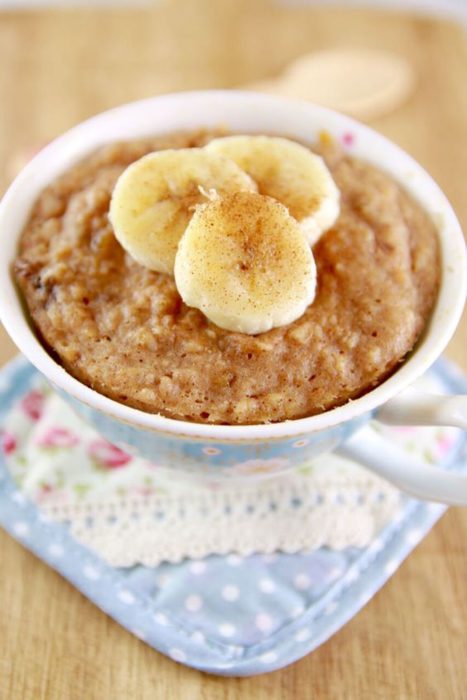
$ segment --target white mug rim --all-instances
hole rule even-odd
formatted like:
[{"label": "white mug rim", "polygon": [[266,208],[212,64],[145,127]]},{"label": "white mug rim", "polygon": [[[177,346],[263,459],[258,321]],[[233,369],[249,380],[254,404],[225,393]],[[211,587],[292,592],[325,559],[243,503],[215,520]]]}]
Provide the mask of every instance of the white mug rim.
[{"label": "white mug rim", "polygon": [[[294,437],[333,427],[374,410],[411,384],[428,369],[445,348],[456,328],[463,310],[466,292],[466,269],[465,246],[461,228],[452,207],[436,183],[414,159],[386,138],[347,116],[307,102],[243,91],[208,90],[164,95],[122,105],[82,122],[53,141],[29,162],[10,186],[0,204],[0,233],[8,230],[10,236],[1,247],[7,250],[0,261],[0,318],[13,340],[26,357],[55,385],[78,400],[103,413],[135,427],[166,434],[210,440],[239,441],[275,440]],[[291,136],[306,138],[306,119],[322,123],[322,129],[348,131],[357,136],[356,155],[378,164],[404,186],[432,216],[438,228],[442,258],[442,280],[435,308],[421,340],[410,356],[395,373],[381,384],[361,397],[318,415],[270,424],[240,425],[212,425],[178,420],[132,408],[100,394],[73,377],[49,355],[33,331],[12,278],[10,267],[16,250],[16,244],[32,204],[43,187],[72,164],[103,143],[113,134],[112,125],[130,121],[135,117],[159,110],[180,114],[181,123],[188,122],[190,115],[205,112],[206,120],[185,128],[207,127],[221,120],[221,114],[229,114],[229,108],[240,115],[251,115],[251,131],[259,130],[253,125],[264,123],[264,130],[274,127]],[[133,134],[133,138],[150,134],[147,127]],[[289,124],[294,121],[302,126],[287,131]],[[171,125],[170,131],[180,127]]]}]

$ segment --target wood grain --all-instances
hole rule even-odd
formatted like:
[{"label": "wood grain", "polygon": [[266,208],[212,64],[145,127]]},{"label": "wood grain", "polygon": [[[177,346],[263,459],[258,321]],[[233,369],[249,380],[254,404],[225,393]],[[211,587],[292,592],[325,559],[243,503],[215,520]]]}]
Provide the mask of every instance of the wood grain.
[{"label": "wood grain", "polygon": [[[418,88],[408,102],[397,111],[371,124],[410,151],[439,181],[466,226],[465,159],[467,140],[466,42],[461,29],[448,23],[390,13],[285,7],[264,1],[230,0],[219,2],[184,0],[141,10],[98,10],[0,13],[0,102],[3,114],[0,124],[0,188],[8,184],[7,162],[16,151],[48,140],[89,115],[125,101],[171,90],[213,87],[228,87],[268,78],[304,52],[335,45],[385,48],[404,54],[418,70]],[[467,608],[467,511],[452,509],[391,580],[354,620],[314,653],[285,670],[249,679],[218,679],[184,668],[160,655],[123,630],[55,573],[1,532],[0,539],[0,697],[10,700],[105,700],[112,698],[181,698],[218,700],[295,698],[400,699],[466,698]],[[467,323],[466,317],[446,353],[466,369]],[[2,331],[0,335],[0,362],[7,360],[15,350]]]}]

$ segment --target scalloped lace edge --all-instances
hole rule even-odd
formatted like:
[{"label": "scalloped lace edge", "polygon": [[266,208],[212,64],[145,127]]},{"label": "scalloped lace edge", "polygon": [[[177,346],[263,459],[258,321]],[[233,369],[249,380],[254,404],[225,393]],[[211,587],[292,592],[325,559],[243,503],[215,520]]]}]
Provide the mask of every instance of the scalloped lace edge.
[{"label": "scalloped lace edge", "polygon": [[311,486],[304,482],[291,484],[283,483],[264,487],[259,491],[238,489],[220,492],[199,492],[179,494],[174,497],[154,496],[68,504],[50,504],[41,507],[43,514],[53,520],[67,523],[74,537],[102,557],[111,566],[128,567],[138,564],[154,566],[163,562],[175,563],[187,558],[199,559],[212,554],[224,555],[231,553],[246,556],[256,553],[268,554],[279,551],[289,553],[316,549],[325,546],[338,550],[351,546],[363,547],[368,545],[401,508],[402,500],[399,492],[381,480],[370,477],[362,479],[334,478],[315,479]]}]

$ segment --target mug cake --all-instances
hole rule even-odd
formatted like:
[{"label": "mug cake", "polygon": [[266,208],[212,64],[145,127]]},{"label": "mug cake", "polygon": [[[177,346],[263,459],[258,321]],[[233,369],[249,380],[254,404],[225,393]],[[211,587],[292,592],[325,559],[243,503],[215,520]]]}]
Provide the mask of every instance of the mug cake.
[{"label": "mug cake", "polygon": [[[426,213],[392,178],[368,163],[355,159],[326,137],[310,148],[289,139],[261,136],[265,150],[243,149],[260,137],[198,131],[105,146],[70,169],[44,190],[33,207],[20,241],[14,272],[35,329],[45,346],[70,374],[93,389],[128,406],[186,421],[229,425],[279,422],[319,414],[365,394],[389,376],[414,347],[431,313],[441,280],[436,227]],[[168,151],[177,159],[189,148],[192,160],[200,150],[224,158],[225,168],[194,180],[184,201],[160,192],[157,211],[153,203],[140,188],[124,188],[138,165]],[[306,184],[305,171],[292,167],[295,157],[268,159],[268,138],[272,152],[280,140],[288,142],[290,151],[307,150],[313,162],[326,164],[316,177],[322,187],[320,197],[300,198]],[[165,245],[144,248],[144,235],[166,216],[159,238]],[[126,223],[125,212],[138,220],[141,229]],[[221,270],[211,287],[209,281],[218,260]],[[165,179],[176,178],[180,170],[174,166]],[[246,303],[240,303],[247,287]]]}]

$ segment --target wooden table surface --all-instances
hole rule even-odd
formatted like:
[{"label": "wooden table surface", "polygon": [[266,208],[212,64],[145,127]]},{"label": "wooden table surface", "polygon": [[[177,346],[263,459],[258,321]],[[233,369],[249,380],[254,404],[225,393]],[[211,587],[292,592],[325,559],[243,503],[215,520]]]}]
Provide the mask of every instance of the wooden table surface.
[{"label": "wooden table surface", "polygon": [[[12,154],[46,141],[85,117],[122,102],[171,90],[234,86],[272,76],[290,60],[310,50],[339,45],[387,48],[406,56],[418,72],[418,87],[409,101],[395,112],[371,124],[407,149],[433,174],[450,198],[462,221],[467,226],[466,168],[467,134],[466,43],[461,27],[433,20],[359,10],[320,10],[241,0],[217,2],[183,0],[143,10],[88,10],[0,13],[0,187],[7,185]],[[467,698],[467,510],[451,509],[391,580],[354,620],[314,653],[284,670],[250,679],[220,679],[187,669],[160,655],[117,625],[60,577],[6,535],[0,532],[0,697],[10,700],[97,700],[166,698],[275,700],[279,698],[414,699],[456,699]],[[466,317],[446,354],[467,368],[467,321]],[[0,329],[0,362],[7,361],[15,349]]]}]

